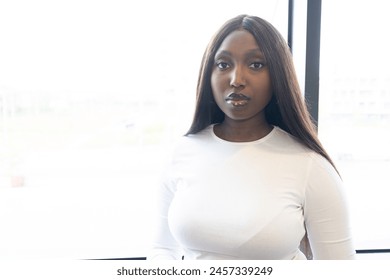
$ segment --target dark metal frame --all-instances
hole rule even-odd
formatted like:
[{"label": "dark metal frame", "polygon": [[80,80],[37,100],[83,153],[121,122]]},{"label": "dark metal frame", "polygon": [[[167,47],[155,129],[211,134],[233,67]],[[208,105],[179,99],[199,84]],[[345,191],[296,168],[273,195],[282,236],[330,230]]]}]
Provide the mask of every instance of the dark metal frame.
[{"label": "dark metal frame", "polygon": [[[305,80],[305,97],[309,110],[311,116],[316,125],[318,126],[319,105],[319,84],[320,50],[321,24],[321,12],[322,0],[307,0],[307,16],[306,39],[306,57]],[[294,0],[289,0],[288,15],[288,43],[292,51],[293,51],[294,5]]]},{"label": "dark metal frame", "polygon": [[307,11],[307,26],[306,49],[306,59],[305,82],[305,97],[307,101],[309,108],[310,113],[314,121],[318,127],[319,104],[319,81],[320,59],[320,48],[321,26],[321,0],[308,0]]},{"label": "dark metal frame", "polygon": [[290,47],[291,51],[293,51],[293,39],[294,15],[294,0],[289,0],[288,9],[288,44]]}]

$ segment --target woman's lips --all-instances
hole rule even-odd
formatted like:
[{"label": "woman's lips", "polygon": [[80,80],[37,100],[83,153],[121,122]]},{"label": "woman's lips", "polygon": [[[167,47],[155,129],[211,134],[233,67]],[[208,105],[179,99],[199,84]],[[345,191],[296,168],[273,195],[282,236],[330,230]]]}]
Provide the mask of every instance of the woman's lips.
[{"label": "woman's lips", "polygon": [[243,94],[239,93],[230,93],[225,99],[225,101],[229,104],[230,104],[235,107],[238,107],[246,105],[249,101],[251,99],[247,96]]}]

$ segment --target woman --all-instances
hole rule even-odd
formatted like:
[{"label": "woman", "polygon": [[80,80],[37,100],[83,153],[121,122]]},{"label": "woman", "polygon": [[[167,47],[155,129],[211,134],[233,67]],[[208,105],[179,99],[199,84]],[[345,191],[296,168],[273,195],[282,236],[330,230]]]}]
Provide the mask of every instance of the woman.
[{"label": "woman", "polygon": [[253,16],[241,15],[226,22],[212,39],[204,55],[198,81],[196,110],[193,122],[187,134],[178,144],[166,172],[160,191],[154,245],[149,259],[307,259],[300,249],[300,244],[307,233],[314,259],[353,259],[355,254],[352,244],[345,199],[340,178],[330,158],[319,141],[300,92],[289,48],[279,32],[265,20]]}]

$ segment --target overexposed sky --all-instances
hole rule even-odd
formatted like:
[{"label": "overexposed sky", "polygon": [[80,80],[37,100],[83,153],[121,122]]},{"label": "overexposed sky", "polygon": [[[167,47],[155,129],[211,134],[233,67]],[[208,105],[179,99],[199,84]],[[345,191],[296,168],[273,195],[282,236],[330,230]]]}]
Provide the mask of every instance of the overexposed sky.
[{"label": "overexposed sky", "polygon": [[237,5],[237,1],[187,1],[171,0],[165,1],[151,0],[147,1],[103,0],[98,1],[86,0],[53,1],[47,0],[28,1],[24,0],[7,1],[1,0],[0,8],[0,85],[17,89],[38,90],[46,90],[56,92],[81,91],[86,93],[95,91],[108,92],[127,92],[145,88],[139,84],[155,79],[168,72],[174,72],[176,67],[183,67],[179,72],[188,72],[196,77],[201,55],[210,37],[224,20],[241,13],[256,14],[281,23],[282,27],[287,22],[281,9],[287,0],[274,1],[244,0]]}]

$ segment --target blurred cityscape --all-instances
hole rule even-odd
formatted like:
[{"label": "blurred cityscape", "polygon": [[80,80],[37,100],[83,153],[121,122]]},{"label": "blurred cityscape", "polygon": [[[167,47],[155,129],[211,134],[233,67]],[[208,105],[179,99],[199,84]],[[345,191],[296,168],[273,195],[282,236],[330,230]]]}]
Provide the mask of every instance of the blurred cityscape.
[{"label": "blurred cityscape", "polygon": [[[32,170],[50,175],[43,170],[57,170],[56,177],[61,171],[69,177],[72,169],[80,169],[94,177],[98,174],[103,176],[110,171],[123,170],[123,176],[144,168],[150,171],[159,161],[157,154],[162,145],[168,145],[178,133],[184,133],[184,127],[180,127],[178,120],[186,117],[181,108],[174,108],[180,104],[172,102],[168,109],[158,96],[151,94],[139,100],[120,94],[89,94],[73,93],[59,94],[23,91],[14,91],[1,89],[0,95],[1,131],[0,161],[1,169],[1,188],[13,181],[14,186],[29,182],[36,175]],[[152,152],[156,154],[153,158],[149,159],[146,166],[140,164],[148,159],[145,155]],[[179,100],[172,97],[170,92],[165,92],[163,100]],[[98,171],[92,169],[100,164],[102,168],[107,163],[106,171]],[[121,160],[128,160],[128,165],[120,164]],[[100,154],[100,161],[95,160]],[[42,171],[38,171],[41,164]],[[28,175],[31,179],[24,178]]]}]

